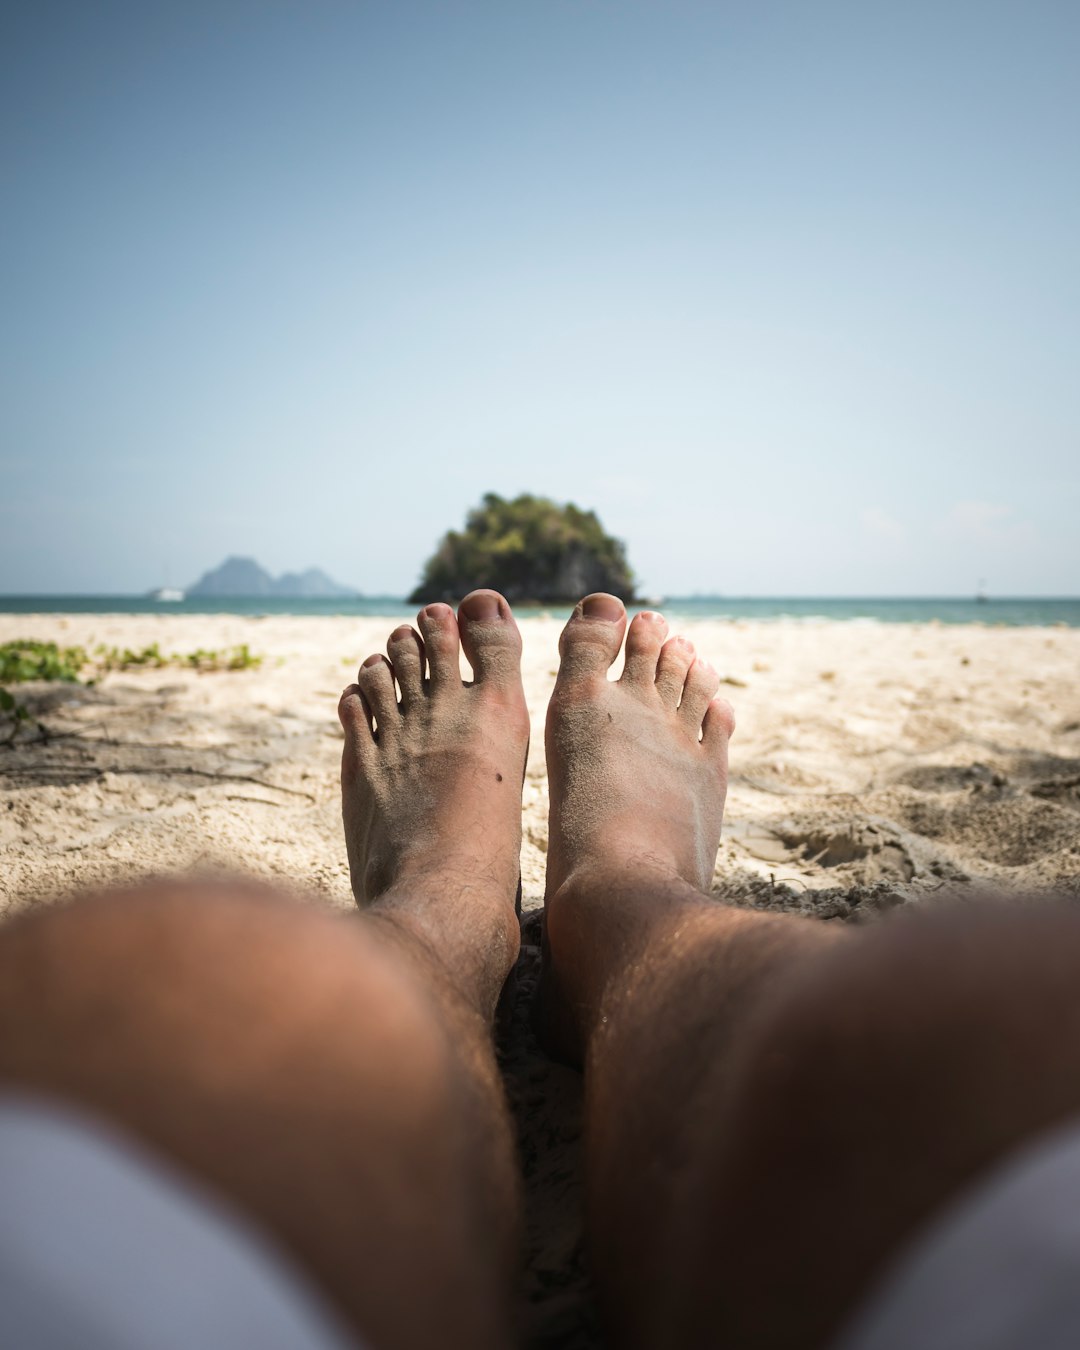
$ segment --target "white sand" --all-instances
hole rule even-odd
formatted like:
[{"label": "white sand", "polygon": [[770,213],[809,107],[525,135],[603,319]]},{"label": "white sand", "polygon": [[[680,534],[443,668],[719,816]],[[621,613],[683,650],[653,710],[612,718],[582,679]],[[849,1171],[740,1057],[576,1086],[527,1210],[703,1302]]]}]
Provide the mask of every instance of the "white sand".
[{"label": "white sand", "polygon": [[[743,902],[813,910],[825,917],[864,913],[941,889],[943,881],[1080,888],[1080,630],[828,622],[697,621],[683,627],[702,653],[733,680],[726,690],[738,713],[725,837],[716,868],[715,886]],[[96,687],[24,685],[22,693],[56,734],[51,741],[0,748],[0,909],[96,884],[195,866],[225,867],[284,880],[342,906],[352,902],[339,823],[337,696],[364,655],[382,648],[394,619],[244,618],[225,616],[4,616],[0,616],[0,642],[23,636],[91,647],[100,642],[138,648],[156,640],[169,653],[245,642],[267,658],[259,671],[200,675],[172,669],[113,674]],[[558,622],[534,617],[523,622],[526,693],[534,725],[523,808],[525,905],[536,906],[542,898],[547,823],[542,721],[557,662]]]}]

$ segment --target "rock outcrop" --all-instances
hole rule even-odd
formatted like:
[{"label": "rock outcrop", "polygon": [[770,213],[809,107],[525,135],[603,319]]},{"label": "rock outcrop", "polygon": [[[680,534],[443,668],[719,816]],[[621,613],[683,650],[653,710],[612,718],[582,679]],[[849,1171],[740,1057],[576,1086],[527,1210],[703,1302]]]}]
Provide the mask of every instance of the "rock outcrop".
[{"label": "rock outcrop", "polygon": [[605,533],[595,513],[525,493],[511,501],[489,492],[467,518],[464,531],[448,531],[426,565],[421,581],[410,597],[411,602],[455,601],[472,589],[484,586],[501,591],[513,603],[570,604],[591,591],[608,591],[627,601],[634,600],[634,580],[622,543]]}]

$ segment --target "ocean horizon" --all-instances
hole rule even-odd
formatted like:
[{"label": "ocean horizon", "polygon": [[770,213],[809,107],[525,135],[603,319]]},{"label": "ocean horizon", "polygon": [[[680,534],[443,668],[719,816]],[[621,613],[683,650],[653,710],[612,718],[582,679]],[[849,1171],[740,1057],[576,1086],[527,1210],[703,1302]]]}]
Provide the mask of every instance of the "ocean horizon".
[{"label": "ocean horizon", "polygon": [[[779,597],[741,597],[694,595],[651,598],[629,608],[662,608],[666,615],[686,619],[719,620],[873,620],[889,623],[925,623],[1080,627],[1080,597]],[[397,596],[370,596],[315,598],[275,597],[192,597],[177,601],[160,601],[146,595],[0,595],[0,614],[140,614],[329,617],[394,617],[413,614],[418,607]],[[519,605],[514,612],[524,621],[540,616],[565,617],[571,612],[568,606]]]}]

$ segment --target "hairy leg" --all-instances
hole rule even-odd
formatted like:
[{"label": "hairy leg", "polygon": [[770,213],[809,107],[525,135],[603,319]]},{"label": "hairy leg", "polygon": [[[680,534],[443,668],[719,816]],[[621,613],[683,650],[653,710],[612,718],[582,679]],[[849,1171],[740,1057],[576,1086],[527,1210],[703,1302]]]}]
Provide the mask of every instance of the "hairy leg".
[{"label": "hairy leg", "polygon": [[[638,616],[629,628],[625,674],[616,684],[606,678],[626,630],[622,608],[609,597],[589,597],[568,625],[547,731],[552,807],[541,1020],[551,1045],[586,1067],[589,1220],[594,1266],[610,1328],[621,1345],[824,1346],[901,1245],[959,1187],[1036,1129],[1080,1109],[1080,1075],[1075,1074],[1080,999],[1071,992],[1080,952],[1080,916],[1015,914],[908,920],[862,935],[793,918],[735,910],[707,897],[723,805],[731,711],[712,699],[717,681],[656,616]],[[1048,1045],[1045,1031],[1056,1020],[1068,1030]]]},{"label": "hairy leg", "polygon": [[66,1101],[99,1115],[160,1153],[256,1221],[293,1256],[362,1336],[381,1348],[433,1345],[444,1332],[456,1346],[500,1344],[503,1260],[494,1234],[505,1239],[513,1221],[512,1159],[498,1089],[476,1046],[485,1031],[456,998],[426,984],[362,922],[254,891],[163,884],[151,889],[91,897],[12,921],[0,934],[0,1085]]},{"label": "hairy leg", "polygon": [[[363,1337],[381,1350],[432,1345],[504,1347],[510,1336],[509,1295],[516,1254],[518,1195],[512,1140],[491,1043],[490,1018],[518,945],[515,904],[520,786],[527,739],[516,627],[502,598],[480,592],[463,602],[460,625],[446,605],[430,607],[419,616],[424,638],[398,629],[388,646],[407,649],[397,664],[371,660],[342,699],[344,816],[361,917],[340,916],[241,885],[210,887],[167,883],[26,915],[0,932],[0,1084],[75,1103],[102,1116],[158,1151],[262,1225],[295,1258]],[[478,678],[466,688],[457,673],[459,631]]]},{"label": "hairy leg", "polygon": [[927,914],[898,914],[803,966],[768,1002],[738,1051],[722,1132],[699,1177],[695,1214],[686,1210],[680,1239],[684,1258],[672,1277],[671,1298],[688,1319],[674,1330],[680,1345],[712,1343],[719,1327],[740,1346],[826,1346],[891,1262],[947,1204],[1033,1137],[1063,1125],[1080,1112],[1080,911],[1049,901],[974,899]]},{"label": "hairy leg", "polygon": [[672,1271],[686,1256],[671,1248],[683,1207],[716,1143],[724,1065],[781,971],[835,938],[825,927],[752,914],[722,906],[707,897],[721,825],[733,713],[716,695],[719,680],[684,638],[669,638],[661,615],[640,613],[628,628],[624,674],[617,683],[607,678],[626,631],[625,610],[613,597],[598,595],[583,600],[562,635],[560,672],[548,715],[547,748],[551,801],[543,977],[537,1016],[550,1049],[585,1067],[588,1226],[594,1269],[610,1330],[627,1345],[662,1345],[674,1315],[667,1292]]}]

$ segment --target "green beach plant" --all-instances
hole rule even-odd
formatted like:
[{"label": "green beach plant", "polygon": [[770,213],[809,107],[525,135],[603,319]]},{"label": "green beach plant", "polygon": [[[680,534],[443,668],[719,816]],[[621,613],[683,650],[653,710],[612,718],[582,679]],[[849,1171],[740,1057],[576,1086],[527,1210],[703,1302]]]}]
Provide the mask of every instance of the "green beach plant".
[{"label": "green beach plant", "polygon": [[[261,665],[263,658],[252,652],[246,643],[219,650],[200,648],[188,653],[163,654],[157,641],[139,650],[99,645],[90,653],[78,646],[60,647],[56,642],[43,642],[32,639],[18,639],[0,645],[0,728],[6,734],[0,735],[0,744],[11,741],[21,726],[36,721],[29,710],[6,686],[30,682],[57,682],[94,684],[103,675],[113,671],[186,667],[205,673],[254,669]],[[46,728],[38,721],[38,728],[44,735]]]},{"label": "green beach plant", "polygon": [[159,643],[155,642],[138,650],[100,645],[94,649],[91,665],[97,673],[145,668],[189,667],[205,673],[216,671],[236,671],[256,668],[262,664],[263,657],[252,653],[247,643],[219,650],[199,648],[191,652],[166,654],[161,651]]},{"label": "green beach plant", "polygon": [[9,723],[12,729],[12,735],[21,723],[32,720],[30,712],[25,705],[17,701],[13,695],[5,688],[0,685],[0,723]]},{"label": "green beach plant", "polygon": [[87,664],[87,654],[82,647],[60,647],[54,642],[42,642],[30,639],[22,639],[0,644],[0,684],[10,684],[36,680],[51,681],[79,682],[81,669]]},{"label": "green beach plant", "polygon": [[176,660],[181,664],[185,664],[204,672],[217,670],[236,671],[256,668],[262,664],[262,657],[251,652],[248,644],[240,644],[231,648],[220,650],[197,649]]},{"label": "green beach plant", "polygon": [[[31,681],[61,681],[70,683],[79,682],[80,672],[86,661],[86,652],[80,647],[62,648],[54,642],[40,642],[28,638],[0,644],[0,733],[0,744],[12,741],[21,727],[36,721],[26,704],[17,699],[6,686]],[[37,721],[37,728],[44,734],[45,728]]]}]

